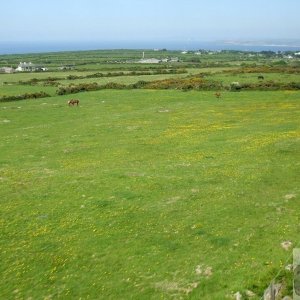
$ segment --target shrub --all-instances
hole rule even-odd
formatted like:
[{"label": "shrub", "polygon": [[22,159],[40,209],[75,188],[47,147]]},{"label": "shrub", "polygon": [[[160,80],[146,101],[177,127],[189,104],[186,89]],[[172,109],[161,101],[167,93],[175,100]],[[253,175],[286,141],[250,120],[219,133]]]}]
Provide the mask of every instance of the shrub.
[{"label": "shrub", "polygon": [[26,93],[21,95],[11,96],[4,96],[0,98],[0,102],[6,102],[17,101],[27,99],[34,99],[41,98],[50,97],[50,95],[42,91],[41,92],[31,93]]},{"label": "shrub", "polygon": [[144,87],[149,83],[145,81],[139,81],[135,83],[128,86],[128,88],[139,89]]}]

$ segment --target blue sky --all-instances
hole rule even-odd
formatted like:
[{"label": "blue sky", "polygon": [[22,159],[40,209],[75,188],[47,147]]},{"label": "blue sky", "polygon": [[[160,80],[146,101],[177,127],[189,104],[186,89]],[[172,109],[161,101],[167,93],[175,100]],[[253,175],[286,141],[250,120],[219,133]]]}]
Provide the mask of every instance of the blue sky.
[{"label": "blue sky", "polygon": [[0,35],[0,41],[120,41],[124,40],[135,41],[160,40],[164,41],[193,40],[205,41],[238,39],[247,40],[274,39],[300,39],[300,0],[250,0],[246,1],[236,0],[111,0],[1,0]]}]

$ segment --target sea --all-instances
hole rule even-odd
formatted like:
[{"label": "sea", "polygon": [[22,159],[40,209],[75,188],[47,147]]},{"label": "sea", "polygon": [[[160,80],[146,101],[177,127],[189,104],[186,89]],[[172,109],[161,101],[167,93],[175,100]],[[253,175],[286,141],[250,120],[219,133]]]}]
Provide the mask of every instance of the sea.
[{"label": "sea", "polygon": [[27,42],[6,42],[0,41],[0,54],[18,54],[41,53],[53,52],[70,51],[100,50],[113,49],[160,49],[188,51],[199,50],[209,50],[213,51],[228,50],[247,51],[251,52],[272,51],[276,52],[281,51],[300,51],[300,41],[296,41],[280,42],[281,41],[253,42],[225,41],[206,42],[200,41],[171,41],[167,42],[159,41],[120,41],[78,42]]}]

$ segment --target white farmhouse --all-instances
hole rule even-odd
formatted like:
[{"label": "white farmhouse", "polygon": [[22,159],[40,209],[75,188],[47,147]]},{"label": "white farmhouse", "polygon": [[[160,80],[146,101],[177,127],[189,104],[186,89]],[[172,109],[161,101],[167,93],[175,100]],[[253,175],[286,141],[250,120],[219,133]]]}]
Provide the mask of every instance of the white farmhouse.
[{"label": "white farmhouse", "polygon": [[35,65],[30,62],[28,63],[24,62],[20,62],[17,68],[16,67],[16,71],[21,71],[19,72],[26,71],[35,71]]},{"label": "white farmhouse", "polygon": [[31,62],[20,62],[17,68],[16,67],[16,71],[23,72],[28,71],[26,72],[39,71],[47,71],[48,69],[44,67],[37,65],[36,65]]}]

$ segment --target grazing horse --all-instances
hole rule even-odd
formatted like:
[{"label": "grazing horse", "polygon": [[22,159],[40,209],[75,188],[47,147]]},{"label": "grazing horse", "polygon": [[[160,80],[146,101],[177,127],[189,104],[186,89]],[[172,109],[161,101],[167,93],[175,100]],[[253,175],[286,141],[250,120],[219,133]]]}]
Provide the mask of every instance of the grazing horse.
[{"label": "grazing horse", "polygon": [[71,106],[72,105],[73,107],[76,103],[77,107],[79,104],[79,100],[75,99],[72,99],[68,101],[68,105]]},{"label": "grazing horse", "polygon": [[264,78],[264,76],[263,75],[259,75],[258,78],[259,79],[263,80]]},{"label": "grazing horse", "polygon": [[220,92],[216,92],[215,95],[218,99],[219,98],[221,97],[221,93]]}]

